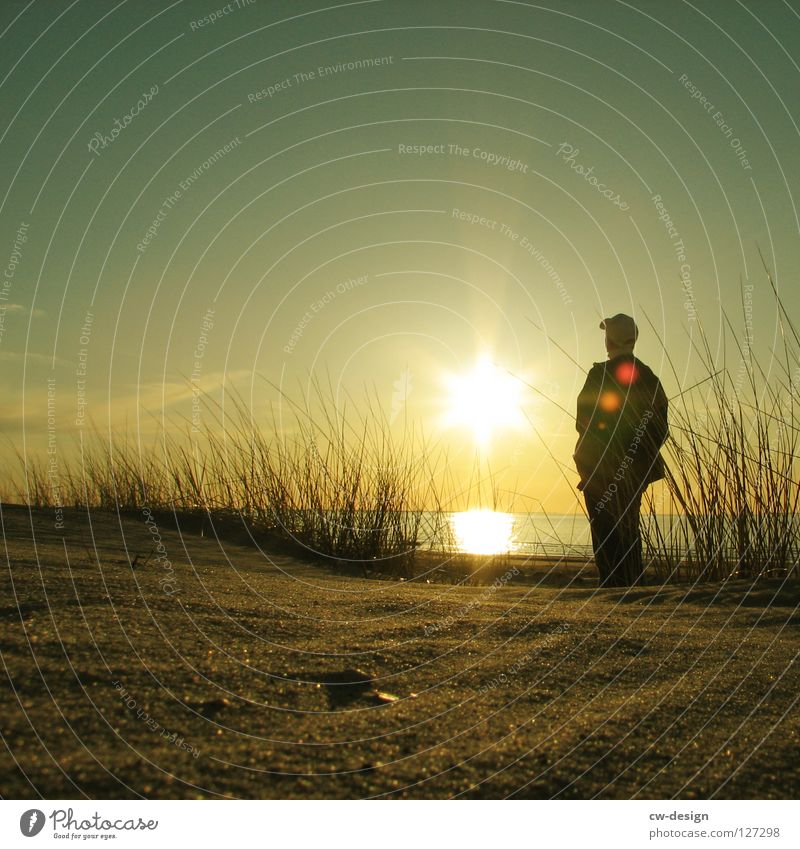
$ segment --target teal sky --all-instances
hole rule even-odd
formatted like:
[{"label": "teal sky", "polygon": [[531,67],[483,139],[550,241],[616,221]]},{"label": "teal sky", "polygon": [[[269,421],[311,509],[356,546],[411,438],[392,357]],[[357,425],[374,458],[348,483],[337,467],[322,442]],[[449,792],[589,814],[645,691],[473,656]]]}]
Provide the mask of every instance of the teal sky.
[{"label": "teal sky", "polygon": [[[521,494],[570,510],[572,479],[562,479],[549,452],[569,467],[574,439],[571,411],[586,368],[605,357],[599,319],[618,312],[632,313],[642,329],[637,353],[659,373],[672,396],[703,376],[690,344],[700,322],[718,346],[724,307],[742,327],[742,286],[750,294],[752,347],[767,365],[777,337],[776,311],[759,257],[760,247],[790,313],[798,315],[800,4],[795,0],[677,0],[510,2],[495,0],[372,0],[352,3],[294,2],[54,2],[5,0],[0,11],[2,102],[0,209],[4,279],[0,303],[4,436],[34,453],[46,447],[48,384],[59,450],[67,453],[79,432],[124,424],[150,440],[158,422],[192,422],[194,384],[218,399],[222,385],[242,392],[258,421],[265,420],[273,382],[300,396],[311,375],[329,375],[336,391],[358,398],[368,386],[393,422],[415,420],[466,462],[475,450],[469,428],[443,427],[448,375],[463,374],[484,354],[549,397],[525,390],[522,407],[538,429],[501,427],[483,453]],[[679,371],[671,373],[651,321]]]}]

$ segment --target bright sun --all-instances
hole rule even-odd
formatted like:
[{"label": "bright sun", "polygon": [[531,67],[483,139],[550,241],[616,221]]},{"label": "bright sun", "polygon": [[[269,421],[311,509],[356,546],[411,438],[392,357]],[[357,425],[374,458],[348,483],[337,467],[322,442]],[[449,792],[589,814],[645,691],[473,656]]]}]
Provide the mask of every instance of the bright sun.
[{"label": "bright sun", "polygon": [[489,555],[510,552],[513,548],[514,517],[510,514],[483,509],[452,513],[451,522],[457,544],[460,551],[476,554]]},{"label": "bright sun", "polygon": [[471,372],[464,375],[451,375],[446,379],[449,392],[449,406],[445,416],[445,423],[449,426],[465,426],[471,428],[477,443],[482,446],[488,445],[494,431],[504,428],[520,428],[525,422],[520,408],[521,398],[521,383],[505,371],[492,363],[487,355],[479,359]]}]

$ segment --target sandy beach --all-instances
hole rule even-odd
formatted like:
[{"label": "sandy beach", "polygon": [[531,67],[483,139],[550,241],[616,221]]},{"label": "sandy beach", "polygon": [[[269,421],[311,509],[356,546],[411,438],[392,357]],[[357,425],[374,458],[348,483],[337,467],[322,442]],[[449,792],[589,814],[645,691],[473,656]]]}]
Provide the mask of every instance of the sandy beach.
[{"label": "sandy beach", "polygon": [[573,586],[538,585],[524,566],[499,586],[365,578],[248,545],[178,531],[153,518],[162,548],[154,553],[154,532],[143,517],[64,510],[64,529],[54,529],[54,512],[2,507],[6,555],[0,635],[4,665],[2,714],[4,795],[11,798],[271,797],[792,798],[800,791],[796,661],[799,644],[798,582],[762,581],[750,592],[745,582],[598,590],[590,566]]}]

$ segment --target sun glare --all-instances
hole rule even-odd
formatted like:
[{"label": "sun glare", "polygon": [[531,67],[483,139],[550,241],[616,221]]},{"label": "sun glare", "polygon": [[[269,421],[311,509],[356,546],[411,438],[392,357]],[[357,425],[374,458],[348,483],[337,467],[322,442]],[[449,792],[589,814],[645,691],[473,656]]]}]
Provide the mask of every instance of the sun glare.
[{"label": "sun glare", "polygon": [[481,357],[471,372],[464,375],[451,375],[446,379],[449,392],[449,406],[445,416],[445,423],[449,426],[464,426],[471,429],[478,445],[487,446],[495,431],[505,428],[518,428],[525,423],[520,409],[521,397],[521,383],[505,371],[492,363],[489,357]]},{"label": "sun glare", "polygon": [[452,526],[459,550],[467,553],[488,555],[506,553],[513,549],[513,529],[514,519],[511,514],[484,509],[461,512],[452,514]]}]

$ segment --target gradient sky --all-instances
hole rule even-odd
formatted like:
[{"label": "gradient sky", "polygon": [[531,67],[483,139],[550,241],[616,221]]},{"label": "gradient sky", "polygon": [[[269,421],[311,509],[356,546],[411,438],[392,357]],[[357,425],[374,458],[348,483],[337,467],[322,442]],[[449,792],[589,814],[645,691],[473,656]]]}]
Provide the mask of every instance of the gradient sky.
[{"label": "gradient sky", "polygon": [[[0,11],[2,96],[0,215],[5,288],[0,293],[4,455],[12,442],[35,454],[46,447],[48,386],[59,451],[67,454],[80,432],[123,425],[150,440],[160,422],[192,421],[192,380],[217,399],[223,385],[241,392],[257,421],[266,420],[274,383],[300,398],[313,375],[329,377],[337,393],[358,398],[369,388],[394,424],[416,420],[468,468],[476,448],[468,427],[444,427],[449,379],[470,371],[482,355],[541,390],[521,395],[531,426],[500,429],[480,452],[506,486],[557,511],[574,508],[574,424],[570,414],[586,368],[605,357],[599,319],[621,311],[634,315],[642,328],[637,354],[659,373],[671,397],[704,374],[691,345],[700,320],[721,359],[722,306],[728,310],[765,364],[777,339],[776,311],[758,253],[760,247],[790,313],[798,315],[800,4],[795,0],[562,0],[537,4],[504,0],[374,0],[350,3],[294,2],[55,2],[4,0]],[[752,323],[741,321],[743,289]],[[414,146],[437,146],[420,156],[405,149]],[[671,372],[659,336],[677,368]]]}]

